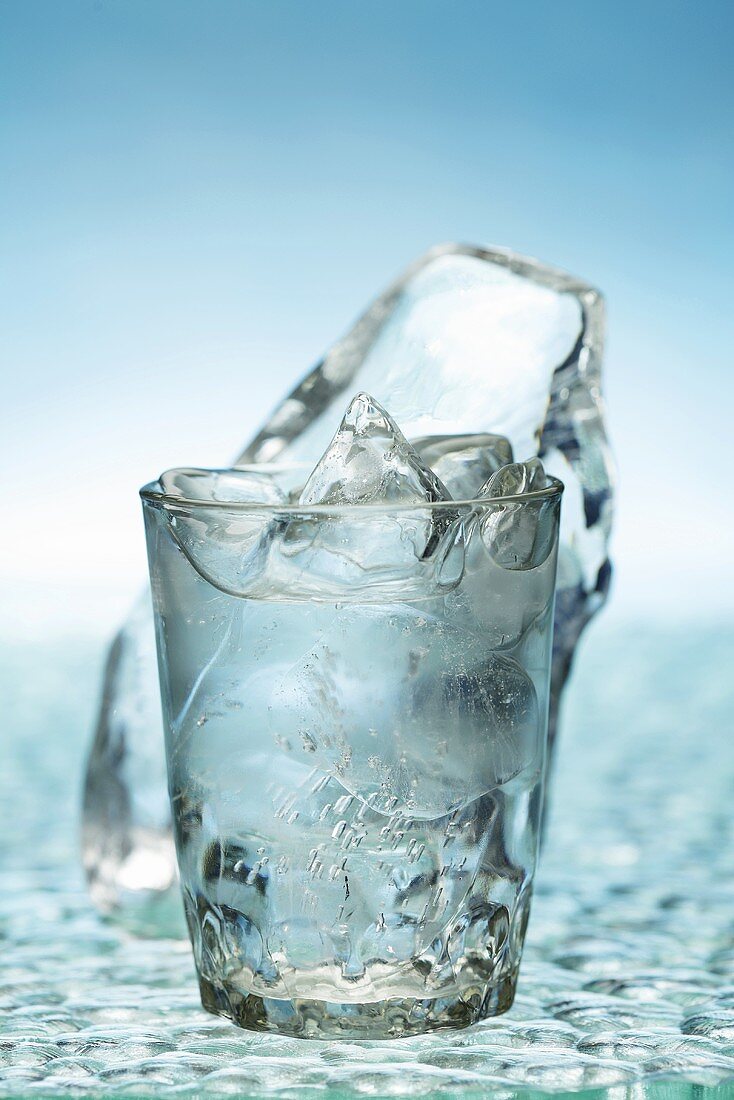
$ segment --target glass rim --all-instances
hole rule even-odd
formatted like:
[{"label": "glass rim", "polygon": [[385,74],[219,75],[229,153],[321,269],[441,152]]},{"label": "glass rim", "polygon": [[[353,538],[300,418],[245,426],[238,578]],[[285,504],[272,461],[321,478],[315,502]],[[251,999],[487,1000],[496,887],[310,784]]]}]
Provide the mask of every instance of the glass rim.
[{"label": "glass rim", "polygon": [[[185,497],[164,492],[160,487],[160,479],[147,483],[139,491],[142,502],[189,510],[220,510],[226,512],[307,515],[402,513],[420,510],[443,511],[458,507],[471,508],[511,504],[529,504],[560,498],[565,487],[562,481],[553,475],[547,474],[547,484],[543,488],[519,494],[496,497],[480,497],[458,500],[389,502],[385,501],[358,504],[344,503],[330,504],[271,503],[244,501],[231,501]],[[227,473],[240,470],[258,472],[303,469],[310,473],[313,467],[304,463],[255,463],[219,469],[188,467],[176,467],[167,472],[194,474]]]}]

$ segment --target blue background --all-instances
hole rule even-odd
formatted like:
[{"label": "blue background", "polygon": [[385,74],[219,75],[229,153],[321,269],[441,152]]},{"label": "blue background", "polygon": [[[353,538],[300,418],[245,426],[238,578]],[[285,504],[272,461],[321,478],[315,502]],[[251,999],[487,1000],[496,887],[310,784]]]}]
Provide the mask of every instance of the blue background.
[{"label": "blue background", "polygon": [[602,287],[609,300],[606,391],[620,472],[615,608],[636,616],[726,616],[734,604],[730,572],[734,540],[729,506],[732,399],[732,40],[734,5],[727,3],[438,3],[431,0],[272,2],[109,0],[8,0],[0,6],[0,191],[4,261],[0,296],[3,378],[3,534],[0,563],[6,621],[13,633],[111,629],[138,589],[146,569],[136,489],[171,464],[226,464],[280,396],[388,280],[431,243],[451,239],[507,245],[569,269]]},{"label": "blue background", "polygon": [[[351,1045],[323,1060],[315,1043],[287,1055],[271,1037],[229,1033],[207,1058],[200,1041],[222,1023],[200,1014],[188,946],[125,939],[95,917],[83,885],[78,850],[80,791],[106,644],[146,577],[138,487],[172,464],[226,464],[286,390],[402,267],[437,240],[503,244],[567,268],[603,288],[609,301],[609,340],[605,387],[620,473],[613,599],[585,635],[564,709],[548,833],[515,1011],[473,1032],[470,1046],[423,1046],[420,1072],[449,1078],[457,1064],[488,1080],[572,1088],[614,1082],[613,1094],[682,1096],[724,1080],[717,1096],[733,1095],[734,785],[732,419],[734,2],[474,2],[470,0],[0,0],[0,699],[0,923],[2,942],[0,1093],[46,1095],[101,1082],[164,1096],[169,1081],[212,1095],[201,1074],[219,1073],[244,1095],[248,1083],[361,1080],[366,1071]],[[417,1079],[393,1048],[384,1054],[392,1091]],[[663,1070],[679,1076],[674,1083],[646,1084]]]}]

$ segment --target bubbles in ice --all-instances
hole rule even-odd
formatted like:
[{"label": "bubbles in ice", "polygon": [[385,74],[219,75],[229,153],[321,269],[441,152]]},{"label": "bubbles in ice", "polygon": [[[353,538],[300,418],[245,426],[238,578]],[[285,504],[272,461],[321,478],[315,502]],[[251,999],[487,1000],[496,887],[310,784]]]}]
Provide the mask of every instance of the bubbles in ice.
[{"label": "bubbles in ice", "polygon": [[408,607],[397,605],[391,608],[347,607],[338,610],[331,626],[311,649],[277,682],[272,695],[269,719],[275,744],[286,740],[304,760],[336,776],[346,789],[382,813],[404,812],[416,817],[435,818],[462,807],[518,774],[537,760],[541,725],[534,686],[517,661],[491,653],[483,639]]}]

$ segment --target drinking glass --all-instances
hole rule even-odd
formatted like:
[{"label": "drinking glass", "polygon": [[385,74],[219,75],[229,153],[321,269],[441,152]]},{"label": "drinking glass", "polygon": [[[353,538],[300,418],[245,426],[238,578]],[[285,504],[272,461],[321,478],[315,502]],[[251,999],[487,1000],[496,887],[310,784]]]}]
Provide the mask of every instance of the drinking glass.
[{"label": "drinking glass", "polygon": [[171,802],[182,893],[204,1007],[244,1027],[306,1037],[384,1038],[465,1025],[510,1008],[514,995],[533,885],[543,793],[561,483],[549,477],[544,489],[520,496],[456,502],[303,507],[282,502],[297,473],[259,465],[251,474],[282,486],[278,503],[238,500],[238,471],[172,471],[142,490],[155,620]]}]

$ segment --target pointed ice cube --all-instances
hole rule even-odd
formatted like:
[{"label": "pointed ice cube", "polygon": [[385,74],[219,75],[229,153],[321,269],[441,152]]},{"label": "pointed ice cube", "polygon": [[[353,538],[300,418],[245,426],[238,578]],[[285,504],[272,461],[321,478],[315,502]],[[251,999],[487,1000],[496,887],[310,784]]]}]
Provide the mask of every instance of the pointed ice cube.
[{"label": "pointed ice cube", "polygon": [[479,494],[480,488],[500,467],[513,461],[512,447],[507,437],[486,433],[467,435],[431,436],[412,440],[412,445],[445,485],[455,500],[470,500]]},{"label": "pointed ice cube", "polygon": [[[352,400],[335,435],[301,491],[299,506],[334,506],[333,513],[304,513],[291,519],[278,543],[282,562],[290,563],[291,588],[303,593],[336,595],[341,598],[385,598],[391,594],[416,592],[424,596],[457,584],[463,570],[463,545],[458,524],[460,514],[453,508],[433,510],[422,505],[452,500],[446,488],[409,443],[386,410],[370,395],[361,392]],[[288,576],[274,563],[271,583],[288,584]],[[351,506],[384,505],[366,513]]]},{"label": "pointed ice cube", "polygon": [[334,437],[306,483],[300,498],[300,504],[368,504],[378,502],[432,502],[451,499],[450,493],[407,440],[393,419],[377,401],[366,393],[358,393],[351,402]]}]

